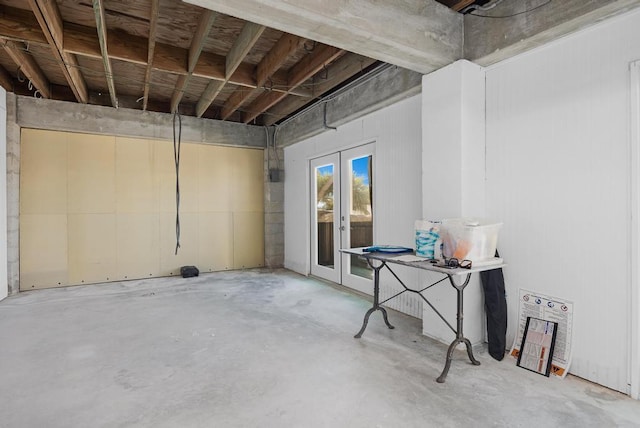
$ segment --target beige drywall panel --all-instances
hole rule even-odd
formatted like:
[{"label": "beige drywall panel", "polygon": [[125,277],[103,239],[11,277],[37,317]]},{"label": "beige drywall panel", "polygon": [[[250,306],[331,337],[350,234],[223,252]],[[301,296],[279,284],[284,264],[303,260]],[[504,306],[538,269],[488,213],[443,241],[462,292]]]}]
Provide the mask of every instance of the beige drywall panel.
[{"label": "beige drywall panel", "polygon": [[233,240],[233,220],[231,212],[201,212],[199,215],[199,230],[198,234],[199,248],[197,265],[201,272],[209,272],[232,269],[234,265]]},{"label": "beige drywall panel", "polygon": [[160,254],[159,213],[117,213],[117,247],[116,251],[117,261],[117,279],[127,279],[160,276]]},{"label": "beige drywall panel", "polygon": [[20,291],[68,285],[69,281],[67,269],[67,214],[21,214],[20,219]]},{"label": "beige drywall panel", "polygon": [[115,213],[116,192],[115,179],[115,137],[68,133],[67,137],[68,145],[68,213]]},{"label": "beige drywall panel", "polygon": [[117,275],[116,238],[116,214],[68,214],[68,241],[69,263],[69,282],[73,284],[94,283],[115,280]]},{"label": "beige drywall panel", "polygon": [[23,289],[50,287],[159,276],[178,275],[181,265],[196,265],[203,272],[264,266],[263,150],[257,150],[184,143],[181,147],[180,172],[180,241],[181,247],[176,256],[176,197],[173,142],[24,129],[21,186],[21,272]]},{"label": "beige drywall panel", "polygon": [[67,134],[29,129],[21,129],[21,159],[20,182],[20,214],[62,214],[67,212]]},{"label": "beige drywall panel", "polygon": [[234,258],[234,268],[237,269],[253,267],[261,267],[264,263],[264,212],[235,212],[233,215],[233,236]]},{"label": "beige drywall panel", "polygon": [[[180,166],[179,170],[180,186],[180,210],[186,212],[198,212],[198,167],[199,145],[183,143],[180,149]],[[155,145],[156,159],[156,166],[159,176],[160,211],[166,213],[176,211],[176,177],[173,142],[167,141],[157,141]]]},{"label": "beige drywall panel", "polygon": [[200,212],[220,212],[225,211],[230,212],[232,209],[233,194],[235,193],[232,164],[234,157],[233,152],[238,149],[226,147],[199,145],[199,163],[198,167],[199,175],[199,205]]},{"label": "beige drywall panel", "polygon": [[176,218],[175,213],[160,213],[160,272],[161,276],[180,275],[180,266],[189,265],[195,265],[198,261],[198,250],[199,246],[198,229],[198,214],[181,212],[180,215],[180,247],[177,255],[175,254],[176,244]]},{"label": "beige drywall panel", "polygon": [[155,162],[155,142],[148,140],[116,137],[116,146],[115,176],[116,184],[116,209],[118,213],[157,213],[159,209],[159,185],[156,179]]},{"label": "beige drywall panel", "polygon": [[233,212],[244,211],[256,212],[264,210],[264,204],[263,200],[264,194],[264,150],[233,149],[232,155],[233,183]]}]

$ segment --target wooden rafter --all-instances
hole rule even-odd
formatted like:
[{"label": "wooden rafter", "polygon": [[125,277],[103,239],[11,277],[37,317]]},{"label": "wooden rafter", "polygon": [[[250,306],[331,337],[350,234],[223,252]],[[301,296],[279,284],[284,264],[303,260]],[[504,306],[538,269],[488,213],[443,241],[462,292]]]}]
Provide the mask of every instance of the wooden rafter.
[{"label": "wooden rafter", "polygon": [[[167,72],[177,78],[171,98],[171,110],[176,111],[192,78],[208,79],[209,83],[196,104],[183,107],[185,114],[202,116],[229,83],[238,87],[221,108],[220,115],[223,120],[241,117],[246,124],[262,114],[261,124],[272,124],[319,96],[319,92],[329,89],[371,64],[373,60],[352,54],[321,44],[289,70],[282,70],[282,65],[296,53],[305,39],[283,32],[281,37],[266,54],[262,50],[262,60],[257,64],[246,59],[265,30],[265,26],[247,22],[225,56],[206,51],[207,41],[217,13],[204,9],[197,9],[198,26],[191,30],[191,44],[185,48],[163,43],[157,38],[161,23],[160,0],[150,0],[143,6],[122,1],[114,11],[105,0],[91,0],[96,24],[84,25],[72,22],[75,5],[68,9],[59,9],[56,0],[27,0],[22,3],[31,5],[30,10],[0,4],[0,50],[5,49],[19,66],[20,74],[30,79],[30,87],[38,90],[44,97],[71,100],[73,94],[78,102],[104,103],[89,93],[78,60],[84,57],[102,60],[112,105],[165,111],[168,106],[164,101],[152,99],[152,78],[158,77],[158,96],[165,95],[172,88],[166,88]],[[140,66],[127,66],[128,70],[144,70],[143,94],[135,94],[135,84],[118,81],[112,67],[115,60]],[[67,82],[59,87],[49,81],[44,69],[39,68],[40,59],[31,52],[42,52],[47,50],[42,60],[59,62]],[[0,70],[0,85],[17,90],[14,71]],[[230,32],[222,31],[224,42],[229,43]],[[62,21],[61,10],[68,13],[68,21]],[[138,21],[131,21],[131,34],[126,26],[131,18]],[[110,31],[112,24],[123,31]],[[183,30],[175,32],[183,38]],[[315,74],[312,84],[307,84]],[[236,113],[241,108],[243,115]],[[14,5],[19,2],[4,3]]]},{"label": "wooden rafter", "polygon": [[50,84],[44,73],[31,55],[26,52],[26,48],[22,43],[10,41],[4,39],[0,39],[0,44],[15,63],[20,67],[20,71],[29,79],[31,83],[39,92],[44,98],[51,98]]},{"label": "wooden rafter", "polygon": [[147,64],[146,65],[143,99],[143,110],[147,110],[152,67],[155,49],[157,27],[159,12],[159,0],[151,0],[150,21],[148,44]]},{"label": "wooden rafter", "polygon": [[265,30],[265,26],[247,22],[243,27],[240,34],[227,54],[226,59],[225,78],[228,80],[233,74],[242,62],[246,56]]},{"label": "wooden rafter", "polygon": [[260,37],[267,27],[249,22],[244,25],[240,34],[227,54],[225,61],[225,79],[223,83],[215,81],[210,82],[198,102],[196,108],[196,113],[197,117],[201,117],[242,63],[243,60]]},{"label": "wooden rafter", "polygon": [[[376,60],[358,55],[353,53],[347,53],[328,67],[326,76],[314,83],[314,99],[329,91],[344,81],[350,78],[376,62]],[[265,114],[264,123],[266,126],[270,126],[307,104],[310,101],[297,97],[288,97],[272,108]]]},{"label": "wooden rafter", "polygon": [[[345,53],[345,51],[337,48],[325,45],[319,45],[313,52],[309,54],[298,63],[289,71],[288,84],[288,88],[294,88],[298,86]],[[268,91],[256,99],[247,110],[243,117],[243,122],[248,123],[280,101],[288,94]]]},{"label": "wooden rafter", "polygon": [[48,42],[39,24],[32,11],[26,10],[18,9],[0,5],[0,35],[10,39],[27,41],[32,43],[47,44]]},{"label": "wooden rafter", "polygon": [[[256,67],[256,84],[258,88],[262,87],[267,81],[282,65],[287,58],[298,49],[305,39],[299,37],[291,34],[285,33],[276,43]],[[221,117],[224,121],[232,115],[237,109],[259,89],[251,91],[239,87],[228,99],[222,109]]]},{"label": "wooden rafter", "polygon": [[472,4],[475,3],[475,0],[458,0],[454,2],[454,4],[450,8],[456,11],[459,11]]},{"label": "wooden rafter", "polygon": [[8,91],[12,91],[13,89],[13,80],[11,76],[7,71],[5,68],[0,65],[0,86],[4,88],[4,89]]},{"label": "wooden rafter", "polygon": [[105,12],[103,0],[93,0],[93,8],[96,20],[96,28],[100,46],[108,89],[110,94],[111,102],[113,107],[118,108],[118,103],[116,94],[115,85],[110,58],[108,52],[108,46],[107,29],[105,19]]},{"label": "wooden rafter", "polygon": [[[6,7],[0,5],[0,37],[18,39],[27,43],[48,44],[32,13]],[[109,45],[108,58],[148,66],[148,38],[111,32],[108,36]],[[94,28],[65,22],[64,27],[64,51],[70,53],[102,60],[101,48]],[[151,70],[181,75],[187,73],[188,50],[156,42]],[[207,52],[202,52],[193,72],[193,76],[214,80],[225,81],[225,57]],[[242,63],[227,82],[247,88],[256,88],[255,71],[253,65]],[[286,86],[286,73],[277,72],[271,77],[275,92],[288,92],[279,87]],[[288,93],[307,98],[313,94],[300,88]]]},{"label": "wooden rafter", "polygon": [[197,29],[192,39],[190,47],[188,51],[187,64],[187,73],[180,76],[176,85],[171,101],[171,112],[176,111],[182,98],[189,79],[193,72],[197,64],[205,42],[217,16],[216,13],[210,10],[204,10],[199,21]]},{"label": "wooden rafter", "polygon": [[60,63],[61,68],[66,79],[78,102],[84,103],[88,103],[88,92],[85,80],[79,69],[77,60],[75,55],[64,52],[63,47],[63,25],[61,16],[56,2],[44,0],[29,0],[32,11],[35,16],[56,60]]}]

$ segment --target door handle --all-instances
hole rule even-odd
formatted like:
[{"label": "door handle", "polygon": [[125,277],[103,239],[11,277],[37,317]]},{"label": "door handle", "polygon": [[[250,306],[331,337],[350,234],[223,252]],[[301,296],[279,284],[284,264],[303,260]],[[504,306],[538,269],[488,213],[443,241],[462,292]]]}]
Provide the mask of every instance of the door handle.
[{"label": "door handle", "polygon": [[340,226],[339,230],[341,231],[345,231],[345,226]]}]

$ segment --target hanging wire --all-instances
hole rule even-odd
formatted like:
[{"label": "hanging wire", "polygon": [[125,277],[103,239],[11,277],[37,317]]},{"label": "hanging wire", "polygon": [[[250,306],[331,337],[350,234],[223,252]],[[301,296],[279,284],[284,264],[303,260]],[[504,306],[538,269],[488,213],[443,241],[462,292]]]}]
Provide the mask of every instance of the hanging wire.
[{"label": "hanging wire", "polygon": [[[180,247],[180,215],[179,211],[180,205],[180,195],[179,172],[180,158],[181,138],[182,126],[181,117],[177,108],[173,116],[173,138],[174,156],[176,175],[176,240],[175,255],[177,255]],[[176,118],[178,122],[177,137],[176,139]]]}]

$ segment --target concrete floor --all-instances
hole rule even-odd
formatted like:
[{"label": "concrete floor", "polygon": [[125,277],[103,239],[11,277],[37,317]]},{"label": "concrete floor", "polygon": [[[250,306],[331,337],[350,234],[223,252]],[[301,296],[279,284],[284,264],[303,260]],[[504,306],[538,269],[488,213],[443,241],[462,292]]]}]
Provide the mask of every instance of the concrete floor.
[{"label": "concrete floor", "polygon": [[170,278],[36,291],[8,297],[0,305],[0,427],[488,427],[640,427],[640,401],[569,375],[565,380],[550,379],[518,368],[511,357],[497,363],[482,348],[475,352],[482,366],[471,366],[462,350],[457,353],[445,385],[434,382],[443,366],[446,347],[422,336],[420,321],[390,310],[390,319],[397,329],[386,329],[379,313],[374,314],[362,340],[353,339],[371,303],[361,297],[329,286],[322,282],[282,270],[214,273],[191,279]]}]

